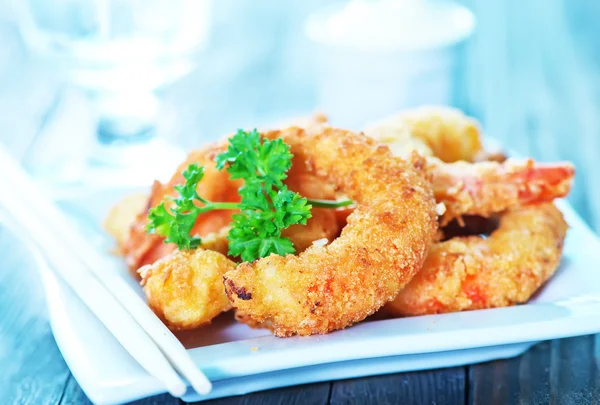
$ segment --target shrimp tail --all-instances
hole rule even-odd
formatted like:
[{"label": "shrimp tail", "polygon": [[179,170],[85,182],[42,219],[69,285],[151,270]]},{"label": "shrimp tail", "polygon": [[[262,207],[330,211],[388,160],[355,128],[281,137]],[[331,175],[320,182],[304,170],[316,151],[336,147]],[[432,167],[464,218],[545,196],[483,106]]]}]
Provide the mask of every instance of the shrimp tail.
[{"label": "shrimp tail", "polygon": [[571,188],[575,173],[575,169],[573,165],[569,163],[535,163],[531,160],[528,160],[524,169],[515,171],[515,183],[523,185],[519,192],[519,200],[521,204],[534,203],[549,202],[557,198],[565,197],[569,192]]},{"label": "shrimp tail", "polygon": [[553,163],[537,163],[530,159],[524,160],[509,159],[502,163],[494,162],[482,162],[473,164],[465,162],[444,163],[435,158],[428,158],[428,168],[432,175],[434,192],[437,201],[444,203],[446,209],[440,224],[444,226],[454,219],[460,219],[462,215],[476,215],[487,217],[493,214],[502,212],[512,207],[549,202],[557,198],[566,196],[570,190],[575,173],[575,167],[570,163],[565,162]]}]

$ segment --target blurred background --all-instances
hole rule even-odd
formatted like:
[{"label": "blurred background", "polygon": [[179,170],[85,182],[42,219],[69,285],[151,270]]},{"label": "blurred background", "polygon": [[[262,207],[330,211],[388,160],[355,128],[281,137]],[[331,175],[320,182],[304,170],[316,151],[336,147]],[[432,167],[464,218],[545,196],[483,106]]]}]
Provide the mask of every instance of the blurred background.
[{"label": "blurred background", "polygon": [[318,111],[328,114],[334,124],[359,129],[366,123],[404,108],[429,102],[456,106],[480,121],[487,135],[497,138],[517,153],[548,161],[566,159],[575,162],[578,170],[575,188],[569,199],[595,230],[600,230],[600,165],[595,163],[600,152],[600,28],[600,2],[593,0],[464,0],[455,2],[416,0],[372,1],[262,0],[139,0],[0,0],[0,139],[38,179],[52,185],[60,183],[83,186],[146,185],[151,178],[169,175],[184,151],[220,137],[240,127],[257,127]]}]

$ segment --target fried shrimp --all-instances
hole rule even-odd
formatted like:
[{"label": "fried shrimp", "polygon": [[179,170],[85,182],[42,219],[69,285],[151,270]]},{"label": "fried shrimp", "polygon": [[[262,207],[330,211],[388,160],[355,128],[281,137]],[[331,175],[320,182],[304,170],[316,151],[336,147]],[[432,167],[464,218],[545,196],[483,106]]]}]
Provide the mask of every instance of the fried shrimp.
[{"label": "fried shrimp", "polygon": [[[159,243],[146,254],[146,258],[155,264],[141,267],[142,283],[150,307],[164,320],[168,327],[174,330],[191,329],[207,323],[220,313],[229,310],[231,305],[224,291],[222,276],[226,270],[230,270],[236,265],[224,256],[228,251],[228,237],[229,227],[225,226],[217,231],[202,237],[201,249],[194,251],[175,251],[175,245]],[[282,235],[289,237],[298,252],[303,251],[317,241],[331,241],[339,234],[340,228],[336,220],[335,210],[316,208],[311,211],[312,216],[305,226],[295,225],[285,230]],[[314,174],[309,173],[302,155],[298,154],[294,158],[290,176],[286,182],[291,189],[297,190],[310,198],[323,199],[332,199],[336,196],[333,186],[317,178]],[[231,221],[231,213],[220,211],[227,222]]]},{"label": "fried shrimp", "polygon": [[[207,219],[204,215],[199,218],[194,228],[199,232],[209,232],[215,225],[220,227],[217,231],[203,235],[201,248],[194,253],[183,251],[177,251],[175,245],[162,243],[162,238],[144,233],[138,235],[142,241],[138,246],[147,265],[141,268],[142,284],[150,306],[172,330],[190,329],[209,322],[214,317],[231,307],[223,287],[222,276],[225,268],[230,269],[234,264],[224,256],[228,251],[228,226],[223,226],[231,221],[231,211],[217,211]],[[297,251],[301,252],[317,241],[331,241],[339,234],[340,228],[337,223],[335,210],[316,208],[311,211],[312,216],[305,226],[296,225],[285,230],[283,235],[289,237]],[[336,195],[335,188],[309,172],[302,154],[298,153],[293,159],[292,166],[286,183],[292,190],[297,190],[304,196],[317,199],[334,199]],[[207,190],[207,183],[200,182],[197,192],[222,198],[234,199],[229,190],[235,190],[237,198],[237,182],[232,182],[229,178],[214,170],[208,170],[209,185],[219,180],[219,190]],[[180,175],[176,174],[168,185],[156,183],[142,214],[138,215],[138,230],[144,231],[148,208],[157,204],[182,180]],[[180,171],[192,162],[208,163],[216,153],[220,153],[223,147],[216,145],[191,154],[184,164],[180,165]],[[120,204],[115,208],[112,222],[123,223],[123,217],[131,214],[130,209],[125,210]]]},{"label": "fried shrimp", "polygon": [[356,202],[357,208],[348,218],[348,224],[331,244],[322,246],[317,243],[298,255],[271,256],[249,263],[243,263],[225,274],[224,281],[226,292],[234,306],[240,310],[240,319],[248,319],[251,323],[269,324],[277,336],[321,334],[346,327],[367,317],[393,298],[420,268],[437,229],[434,199],[423,169],[424,161],[418,157],[411,163],[394,158],[387,147],[376,145],[370,138],[344,130],[326,128],[311,137],[300,129],[289,129],[278,135],[288,144],[300,151],[316,174],[327,178]]},{"label": "fried shrimp", "polygon": [[[176,195],[175,186],[185,182],[181,173],[193,162],[204,167],[204,178],[198,183],[197,193],[208,200],[227,202],[239,202],[238,190],[242,183],[240,180],[230,180],[228,172],[216,170],[215,156],[227,149],[227,142],[219,142],[189,154],[185,162],[180,165],[167,185],[155,182],[145,205],[132,222],[127,236],[122,236],[117,229],[113,233],[121,239],[120,250],[125,255],[127,263],[131,269],[136,270],[143,265],[150,264],[174,251],[177,247],[173,244],[163,244],[164,237],[154,234],[148,234],[146,230],[148,211],[170,196]],[[311,245],[313,241],[322,239],[333,240],[340,232],[335,213],[331,209],[315,208],[306,226],[292,226],[284,232],[284,236],[288,236],[298,251],[302,251]],[[336,192],[333,186],[311,174],[306,167],[302,155],[296,156],[297,148],[291,148],[294,156],[288,178],[285,182],[289,188],[307,198],[329,200],[336,198]],[[203,213],[198,218],[192,232],[203,239],[203,248],[210,249],[214,246],[219,246],[218,252],[227,253],[226,235],[219,231],[231,223],[234,210],[220,210]],[[314,116],[312,128],[318,128],[324,118],[320,116]],[[213,244],[216,235],[223,235],[223,240]],[[210,235],[211,243],[206,246],[203,238]],[[272,138],[277,135],[276,130],[268,133]]]},{"label": "fried shrimp", "polygon": [[564,241],[568,226],[559,210],[551,203],[512,209],[501,216],[498,228],[487,238],[476,236],[458,237],[433,245],[422,269],[386,308],[387,312],[399,316],[420,315],[507,306],[526,302],[554,273],[559,265]]},{"label": "fried shrimp", "polygon": [[482,152],[482,144],[479,125],[473,118],[468,117],[458,110],[449,107],[435,106],[425,106],[405,111],[367,126],[365,133],[376,140],[389,145],[395,155],[406,157],[413,149],[425,156],[435,156],[445,162],[466,161],[472,162]]},{"label": "fried shrimp", "polygon": [[[568,163],[545,164],[537,163],[530,159],[522,161],[507,159],[500,153],[491,154],[483,150],[478,122],[457,110],[446,107],[422,107],[405,111],[367,127],[365,132],[375,139],[388,145],[396,156],[405,157],[414,151],[427,157],[427,168],[431,174],[436,200],[446,206],[442,219],[442,226],[463,215],[478,215],[486,217],[517,205],[546,202],[567,195],[574,175],[574,167]],[[485,162],[481,160],[495,160],[496,162]]]},{"label": "fried shrimp", "polygon": [[550,202],[556,198],[565,197],[570,190],[575,172],[574,166],[569,163],[537,163],[530,159],[524,160],[509,159],[502,163],[492,162],[469,163],[465,162],[444,163],[434,158],[427,158],[427,168],[431,175],[436,201],[445,205],[445,211],[441,220],[442,227],[455,218],[459,219],[463,215],[477,215],[487,217],[512,207],[534,203]]},{"label": "fried shrimp", "polygon": [[222,277],[226,272],[235,268],[236,264],[220,253],[199,248],[194,250],[177,251],[152,265],[143,266],[139,271],[142,278],[142,282],[149,306],[163,321],[171,330],[180,330],[191,329],[210,322],[214,317],[231,308],[230,302],[225,294],[222,283]]},{"label": "fried shrimp", "polygon": [[[427,157],[427,168],[431,174],[436,200],[444,205],[445,210],[441,220],[443,226],[457,217],[460,221],[462,215],[478,215],[487,217],[511,207],[533,203],[549,202],[556,198],[565,196],[569,192],[574,173],[574,167],[568,163],[545,164],[537,163],[530,159],[522,161],[507,159],[500,153],[489,154],[482,149],[479,126],[476,121],[457,110],[445,107],[423,107],[405,111],[397,115],[368,126],[365,132],[379,141],[389,145],[395,156],[405,157],[414,151]],[[481,160],[496,160],[496,162],[485,162]]]}]

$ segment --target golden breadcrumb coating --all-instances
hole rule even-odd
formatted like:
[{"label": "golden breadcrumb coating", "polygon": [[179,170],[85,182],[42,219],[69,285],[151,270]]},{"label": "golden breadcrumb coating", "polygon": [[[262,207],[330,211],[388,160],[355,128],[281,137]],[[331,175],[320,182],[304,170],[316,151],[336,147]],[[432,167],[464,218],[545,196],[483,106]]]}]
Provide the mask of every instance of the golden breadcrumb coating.
[{"label": "golden breadcrumb coating", "polygon": [[142,280],[143,289],[150,307],[163,321],[171,330],[178,330],[191,329],[210,322],[215,317],[221,313],[230,309],[231,305],[224,291],[222,278],[225,273],[235,268],[236,264],[220,253],[199,248],[195,250],[176,251],[151,265],[144,266],[139,270]]},{"label": "golden breadcrumb coating", "polygon": [[551,203],[512,209],[501,215],[499,226],[488,238],[477,236],[456,237],[433,245],[422,269],[398,295],[395,300],[386,305],[385,311],[394,315],[402,316],[441,313],[505,306],[526,302],[555,272],[560,262],[563,245],[568,226],[559,210]]},{"label": "golden breadcrumb coating", "polygon": [[307,166],[313,168],[316,174],[324,176],[356,202],[357,208],[348,218],[348,224],[337,239],[325,246],[313,245],[299,255],[271,256],[249,263],[244,263],[225,274],[225,289],[234,306],[240,310],[238,318],[252,322],[270,325],[277,336],[302,335],[325,333],[346,327],[365,318],[393,298],[420,268],[436,233],[437,225],[434,200],[431,187],[424,174],[424,161],[420,158],[407,162],[394,158],[387,147],[377,145],[370,138],[348,131],[328,128],[309,136],[303,130],[292,128],[278,134],[287,143],[300,150],[307,160]]},{"label": "golden breadcrumb coating", "polygon": [[476,120],[467,116],[459,110],[443,106],[424,106],[403,111],[398,114],[368,125],[364,132],[378,141],[388,144],[394,153],[399,156],[406,156],[412,149],[426,156],[436,156],[445,162],[466,161],[473,161],[482,149],[482,144],[479,126]]}]

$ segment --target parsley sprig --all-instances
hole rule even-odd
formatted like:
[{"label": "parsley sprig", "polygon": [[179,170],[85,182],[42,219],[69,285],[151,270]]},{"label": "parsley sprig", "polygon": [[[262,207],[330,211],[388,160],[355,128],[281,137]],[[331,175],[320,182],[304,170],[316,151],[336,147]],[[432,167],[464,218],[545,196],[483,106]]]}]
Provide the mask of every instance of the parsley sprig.
[{"label": "parsley sprig", "polygon": [[[196,164],[190,164],[186,170],[182,173],[186,181],[184,185],[177,185],[173,188],[179,193],[179,197],[172,200],[173,204],[173,208],[167,208],[164,201],[150,210],[148,216],[149,222],[146,229],[151,233],[155,233],[165,237],[165,243],[174,243],[181,249],[193,249],[198,247],[201,243],[201,239],[190,234],[198,216],[205,212],[218,209],[238,209],[238,203],[218,202],[211,202],[206,200],[197,194],[196,187],[204,175],[203,167]],[[196,205],[197,201],[203,204],[200,206]]]},{"label": "parsley sprig", "polygon": [[240,213],[234,214],[232,228],[229,234],[229,253],[234,256],[240,256],[245,261],[251,261],[258,257],[265,257],[272,253],[283,255],[296,252],[289,238],[281,236],[283,230],[294,224],[305,224],[311,216],[311,206],[306,199],[288,189],[283,183],[291,166],[292,155],[289,146],[280,139],[261,139],[260,134],[255,130],[249,133],[240,130],[230,139],[228,150],[217,156],[217,168],[222,169],[228,164],[227,170],[233,179],[244,179],[244,185],[238,190],[241,197]]},{"label": "parsley sprig", "polygon": [[341,201],[309,200],[292,191],[283,183],[292,164],[292,156],[289,146],[280,139],[271,140],[262,138],[256,129],[250,132],[238,131],[229,141],[228,149],[216,157],[217,167],[220,171],[226,168],[232,179],[241,179],[245,182],[239,190],[241,203],[217,202],[208,201],[196,193],[196,189],[204,174],[203,167],[191,163],[183,173],[185,184],[174,186],[179,196],[173,199],[169,207],[163,202],[149,211],[147,231],[165,237],[165,243],[174,243],[181,249],[192,249],[201,245],[201,239],[190,234],[198,216],[205,212],[221,209],[240,209],[239,213],[234,214],[231,229],[228,236],[229,242],[229,255],[240,256],[243,261],[251,261],[274,253],[280,255],[294,253],[295,249],[290,239],[281,235],[283,230],[295,224],[305,224],[311,216],[310,210],[313,206],[333,208],[351,205],[352,201],[347,200]]}]

